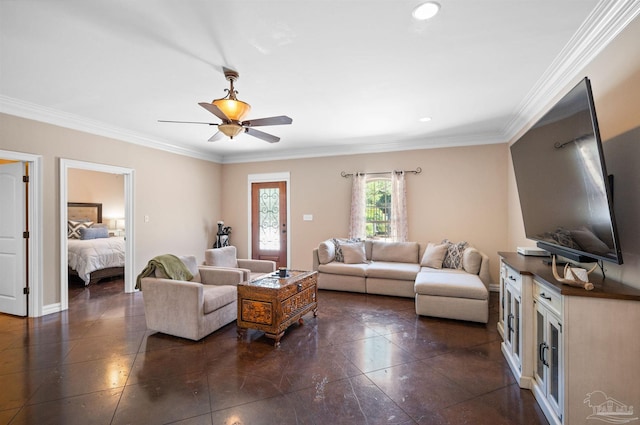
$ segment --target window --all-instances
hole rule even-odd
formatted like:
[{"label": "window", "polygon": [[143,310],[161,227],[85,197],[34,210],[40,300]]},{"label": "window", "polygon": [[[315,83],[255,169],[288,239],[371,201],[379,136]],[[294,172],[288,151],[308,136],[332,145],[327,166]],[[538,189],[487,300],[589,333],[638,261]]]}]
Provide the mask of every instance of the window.
[{"label": "window", "polygon": [[366,199],[365,214],[366,238],[379,239],[388,239],[390,235],[391,207],[391,179],[377,178],[366,181]]}]

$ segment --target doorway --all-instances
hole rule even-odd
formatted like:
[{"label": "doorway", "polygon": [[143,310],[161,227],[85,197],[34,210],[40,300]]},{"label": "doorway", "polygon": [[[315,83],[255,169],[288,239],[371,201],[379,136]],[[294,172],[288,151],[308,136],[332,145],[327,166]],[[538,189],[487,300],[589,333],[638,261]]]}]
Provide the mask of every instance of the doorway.
[{"label": "doorway", "polygon": [[289,216],[289,173],[280,173],[276,174],[249,175],[249,237],[250,257],[254,259],[270,260],[276,262],[276,267],[288,267],[289,262],[289,245],[290,241]]},{"label": "doorway", "polygon": [[61,310],[68,310],[68,250],[67,237],[68,205],[69,169],[76,169],[100,172],[102,173],[124,175],[124,221],[126,225],[124,230],[125,246],[124,292],[135,292],[134,283],[134,272],[133,268],[134,260],[134,239],[133,204],[134,170],[126,168],[94,163],[63,159],[60,159],[60,255],[61,259],[60,268],[60,278]]}]

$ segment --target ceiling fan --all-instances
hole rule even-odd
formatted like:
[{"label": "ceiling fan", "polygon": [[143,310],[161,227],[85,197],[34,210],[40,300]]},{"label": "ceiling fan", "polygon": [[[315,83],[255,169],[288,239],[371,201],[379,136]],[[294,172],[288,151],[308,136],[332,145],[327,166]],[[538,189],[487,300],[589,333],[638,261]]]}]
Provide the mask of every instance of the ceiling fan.
[{"label": "ceiling fan", "polygon": [[259,126],[280,125],[292,124],[292,119],[285,115],[241,121],[250,110],[252,108],[248,103],[238,100],[236,96],[237,92],[234,87],[234,83],[239,77],[239,73],[233,70],[223,67],[225,77],[230,83],[230,88],[224,90],[228,93],[225,97],[213,100],[211,103],[201,102],[198,104],[222,120],[221,124],[206,122],[159,120],[159,122],[178,123],[203,124],[217,126],[219,131],[214,134],[208,141],[213,142],[221,139],[226,136],[232,139],[241,133],[245,133],[271,143],[275,143],[279,141],[279,137],[258,130],[254,128]]}]

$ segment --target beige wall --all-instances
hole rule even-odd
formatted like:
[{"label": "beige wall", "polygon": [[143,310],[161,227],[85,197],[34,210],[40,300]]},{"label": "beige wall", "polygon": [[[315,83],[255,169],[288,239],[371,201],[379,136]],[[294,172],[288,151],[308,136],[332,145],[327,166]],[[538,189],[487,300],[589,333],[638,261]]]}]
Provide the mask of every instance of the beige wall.
[{"label": "beige wall", "polygon": [[[289,225],[292,251],[290,268],[310,269],[312,265],[312,250],[322,241],[331,237],[346,237],[348,233],[350,204],[351,178],[343,178],[339,173],[356,171],[373,172],[397,169],[410,170],[422,167],[422,174],[407,176],[407,202],[409,226],[409,239],[420,242],[439,241],[446,237],[453,241],[466,240],[491,256],[493,280],[497,282],[498,258],[496,252],[506,245],[506,203],[507,145],[502,144],[480,146],[421,150],[387,153],[316,158],[241,164],[226,164],[223,169],[223,204],[222,211],[225,224],[233,227],[232,244],[237,246],[241,257],[249,254],[248,239],[248,176],[252,174],[290,172],[290,186],[291,219]],[[303,221],[303,214],[313,214],[313,221]]]},{"label": "beige wall", "polygon": [[[221,180],[221,166],[210,162],[173,154],[107,138],[8,115],[0,114],[0,149],[39,155],[43,157],[43,277],[43,305],[48,305],[60,302],[60,291],[59,214],[59,159],[64,158],[123,167],[135,170],[134,202],[135,244],[135,274],[142,270],[150,258],[163,253],[192,254],[202,261],[204,256],[204,250],[212,244],[215,236],[216,219],[220,216]],[[149,222],[144,222],[144,215],[149,215]]]},{"label": "beige wall", "polygon": [[103,222],[115,229],[113,220],[119,218],[123,218],[125,214],[124,175],[106,173],[79,169],[68,169],[68,177],[67,192],[68,202],[83,202],[102,203]]},{"label": "beige wall", "polygon": [[[562,94],[566,92],[585,76],[590,77],[593,92],[608,173],[613,174],[615,179],[614,210],[617,221],[624,264],[620,266],[606,262],[607,276],[632,286],[640,288],[640,183],[640,56],[638,48],[640,37],[640,17],[636,19],[566,87]],[[516,246],[526,245],[533,246],[533,242],[525,239],[522,219],[511,161],[509,156],[508,177],[508,242],[504,250],[514,250]],[[548,109],[554,102],[551,102],[544,110]]]}]

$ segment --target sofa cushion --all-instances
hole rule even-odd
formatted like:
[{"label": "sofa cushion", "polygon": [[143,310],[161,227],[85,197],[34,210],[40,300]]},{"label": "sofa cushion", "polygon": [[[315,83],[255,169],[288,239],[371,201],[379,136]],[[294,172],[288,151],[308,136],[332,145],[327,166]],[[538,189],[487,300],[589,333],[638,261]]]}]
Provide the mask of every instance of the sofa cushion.
[{"label": "sofa cushion", "polygon": [[319,244],[318,249],[318,259],[320,264],[326,264],[331,262],[335,260],[335,245],[332,240],[327,240]]},{"label": "sofa cushion", "polygon": [[334,261],[330,263],[326,264],[320,264],[318,267],[318,272],[330,274],[346,275],[353,276],[365,277],[368,264],[347,264]]},{"label": "sofa cushion", "polygon": [[395,242],[373,241],[371,259],[374,261],[399,262],[406,263],[419,263],[419,244],[416,242]]},{"label": "sofa cushion", "polygon": [[446,273],[426,271],[418,273],[415,282],[414,289],[417,294],[448,297],[475,299],[484,300],[488,299],[488,291],[478,276],[463,272]]},{"label": "sofa cushion", "polygon": [[237,300],[237,290],[235,286],[227,285],[203,285],[204,309],[204,313],[207,314],[215,311],[224,306],[232,303]]},{"label": "sofa cushion", "polygon": [[420,265],[416,263],[385,262],[384,262],[378,261],[370,263],[367,268],[366,273],[366,277],[379,278],[401,280],[415,280],[416,276],[420,270]]},{"label": "sofa cushion", "polygon": [[472,247],[469,247],[464,250],[463,255],[462,262],[463,268],[466,272],[477,275],[480,271],[482,260],[482,256],[477,249]]},{"label": "sofa cushion", "polygon": [[444,244],[437,245],[432,243],[428,243],[427,247],[423,256],[421,260],[420,265],[424,267],[429,267],[438,269],[442,268],[443,261],[448,249],[448,245]]},{"label": "sofa cushion", "polygon": [[444,259],[442,267],[445,268],[458,269],[462,269],[462,259],[464,250],[467,248],[468,244],[464,241],[457,243],[453,243],[446,239],[441,242],[447,245],[448,249]]},{"label": "sofa cushion", "polygon": [[238,267],[237,258],[237,252],[235,246],[228,246],[220,248],[212,249],[207,249],[205,252],[205,265],[223,267],[229,267],[236,268]]},{"label": "sofa cushion", "polygon": [[359,264],[366,263],[366,257],[364,245],[364,242],[356,242],[354,243],[343,243],[340,245],[342,250],[344,262],[346,264]]}]

